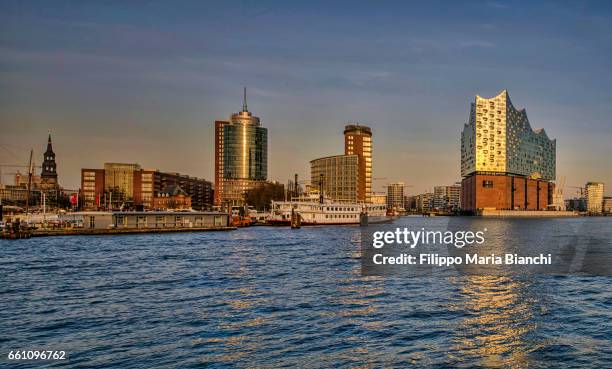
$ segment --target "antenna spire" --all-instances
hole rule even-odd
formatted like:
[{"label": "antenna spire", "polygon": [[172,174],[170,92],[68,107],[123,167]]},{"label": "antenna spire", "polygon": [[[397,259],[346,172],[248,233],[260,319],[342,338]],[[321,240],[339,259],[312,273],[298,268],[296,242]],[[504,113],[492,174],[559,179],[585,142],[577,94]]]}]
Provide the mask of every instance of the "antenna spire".
[{"label": "antenna spire", "polygon": [[243,112],[244,112],[248,111],[247,106],[247,100],[246,85],[244,88],[243,105]]}]

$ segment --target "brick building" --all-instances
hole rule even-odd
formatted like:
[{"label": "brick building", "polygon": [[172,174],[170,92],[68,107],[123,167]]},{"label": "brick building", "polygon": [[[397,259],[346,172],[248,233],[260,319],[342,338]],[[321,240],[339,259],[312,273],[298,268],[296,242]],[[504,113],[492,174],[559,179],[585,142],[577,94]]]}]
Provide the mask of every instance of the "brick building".
[{"label": "brick building", "polygon": [[[83,209],[91,210],[127,207],[141,207],[146,210],[154,208],[153,201],[154,197],[174,186],[178,186],[190,197],[191,207],[195,210],[208,210],[212,208],[213,202],[213,194],[212,183],[206,180],[177,173],[171,173],[148,169],[142,169],[136,164],[107,163],[104,169],[81,169],[81,196]],[[109,164],[122,168],[120,174],[109,175]],[[114,180],[116,185],[107,183]],[[133,168],[126,172],[127,167]]]}]

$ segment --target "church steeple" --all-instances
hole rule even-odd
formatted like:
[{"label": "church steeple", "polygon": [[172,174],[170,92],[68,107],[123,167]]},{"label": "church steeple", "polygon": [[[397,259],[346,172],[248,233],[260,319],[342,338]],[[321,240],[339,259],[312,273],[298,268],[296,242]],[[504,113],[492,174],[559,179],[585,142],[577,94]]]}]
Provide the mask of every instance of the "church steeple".
[{"label": "church steeple", "polygon": [[53,154],[52,145],[51,134],[49,131],[47,147],[46,153],[48,153]]},{"label": "church steeple", "polygon": [[57,168],[55,158],[55,153],[53,152],[51,134],[49,133],[47,145],[47,148],[44,154],[43,159],[42,169],[41,176],[41,186],[50,188],[57,187]]}]

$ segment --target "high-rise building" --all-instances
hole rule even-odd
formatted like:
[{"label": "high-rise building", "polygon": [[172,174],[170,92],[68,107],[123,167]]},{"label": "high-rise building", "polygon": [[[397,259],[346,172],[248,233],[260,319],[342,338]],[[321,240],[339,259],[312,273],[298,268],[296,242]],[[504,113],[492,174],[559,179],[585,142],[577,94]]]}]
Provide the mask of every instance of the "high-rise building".
[{"label": "high-rise building", "polygon": [[604,198],[604,183],[600,182],[588,182],[585,186],[586,207],[588,212],[593,213],[602,213]]},{"label": "high-rise building", "polygon": [[317,159],[310,161],[311,169],[311,184],[312,188],[321,188],[324,195],[338,202],[349,202],[354,203],[358,201],[358,190],[359,157],[356,155],[336,155]]},{"label": "high-rise building", "polygon": [[396,183],[390,183],[387,187],[387,209],[391,210],[400,211],[405,211],[404,196],[404,182],[398,182]]},{"label": "high-rise building", "polygon": [[215,205],[221,205],[225,203],[240,204],[244,203],[244,195],[246,191],[264,185],[267,178],[267,129],[261,126],[259,117],[253,116],[247,107],[245,87],[244,92],[243,109],[238,113],[232,114],[229,121],[215,121]]},{"label": "high-rise building", "polygon": [[359,175],[357,193],[357,197],[358,201],[367,202],[371,202],[372,184],[372,133],[371,128],[363,125],[355,124],[347,124],[344,129],[345,143],[345,155],[357,155],[359,158]]},{"label": "high-rise building", "polygon": [[46,191],[58,190],[59,188],[57,169],[55,158],[55,154],[52,147],[51,133],[48,137],[47,147],[44,155],[42,167],[40,187],[41,190]]},{"label": "high-rise building", "polygon": [[552,202],[556,165],[556,140],[550,140],[543,129],[535,130],[531,128],[525,109],[517,110],[512,104],[507,91],[505,90],[493,98],[476,97],[470,108],[469,122],[465,125],[462,133],[461,142],[462,209],[472,212],[483,208],[545,210]]}]

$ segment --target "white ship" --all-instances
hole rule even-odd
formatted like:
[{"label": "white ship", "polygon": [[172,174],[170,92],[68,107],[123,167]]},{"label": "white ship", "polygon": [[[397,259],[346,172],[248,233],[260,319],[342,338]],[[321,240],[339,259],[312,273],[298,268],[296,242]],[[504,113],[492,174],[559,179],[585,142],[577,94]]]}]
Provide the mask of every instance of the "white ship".
[{"label": "white ship", "polygon": [[382,204],[348,203],[335,202],[327,198],[322,198],[315,194],[294,198],[290,201],[272,201],[271,213],[266,223],[278,225],[291,225],[292,211],[300,215],[301,221],[301,225],[333,225],[360,224],[360,214],[367,213],[368,217],[368,223],[379,223],[393,220],[393,218],[386,215],[387,210],[386,205]]}]

